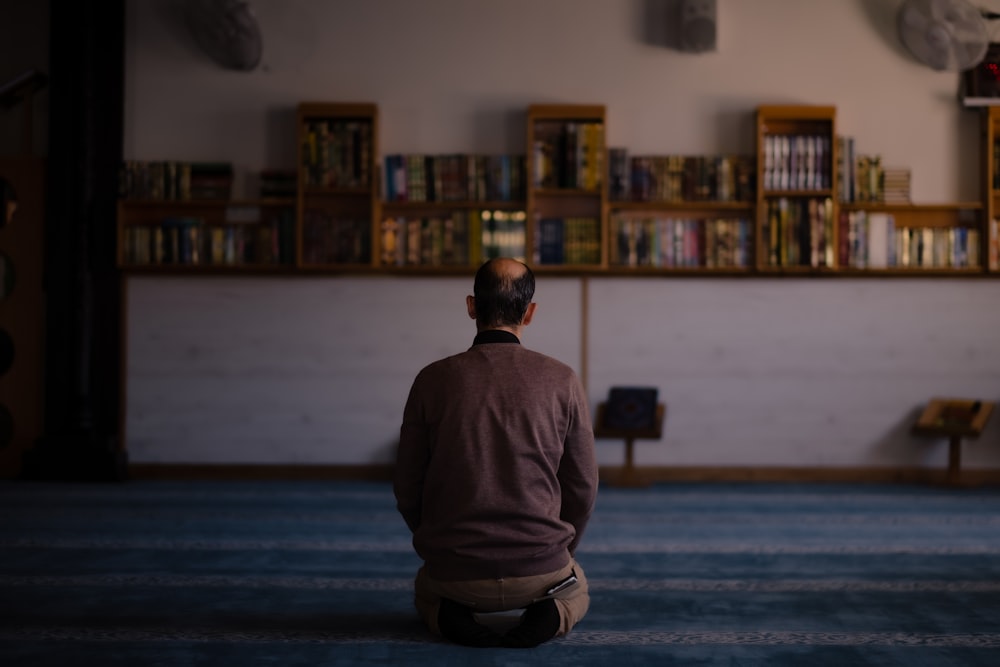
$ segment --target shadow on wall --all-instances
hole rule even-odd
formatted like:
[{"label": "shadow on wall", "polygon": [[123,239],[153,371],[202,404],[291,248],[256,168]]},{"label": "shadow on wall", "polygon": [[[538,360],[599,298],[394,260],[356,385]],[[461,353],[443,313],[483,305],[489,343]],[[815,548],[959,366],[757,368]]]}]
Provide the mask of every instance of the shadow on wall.
[{"label": "shadow on wall", "polygon": [[671,0],[642,0],[637,4],[638,10],[635,20],[635,27],[640,41],[651,46],[667,47],[669,42],[669,9],[672,4]]},{"label": "shadow on wall", "polygon": [[375,449],[372,455],[371,463],[376,464],[394,464],[395,462],[399,443],[397,439],[381,445]]},{"label": "shadow on wall", "polygon": [[295,169],[297,162],[295,132],[296,124],[296,108],[289,106],[269,109],[266,115],[265,163],[273,168],[288,169]]},{"label": "shadow on wall", "polygon": [[873,32],[877,34],[888,49],[894,51],[898,57],[915,63],[919,63],[906,48],[898,36],[897,17],[902,0],[858,0]]},{"label": "shadow on wall", "polygon": [[640,41],[649,45],[681,51],[685,50],[680,27],[681,23],[682,0],[642,0],[636,24]]},{"label": "shadow on wall", "polygon": [[914,435],[912,429],[923,410],[923,406],[915,406],[891,427],[882,437],[871,445],[871,458],[878,464],[888,461],[895,462],[900,465],[923,466],[940,451],[946,456],[946,444],[938,439]]},{"label": "shadow on wall", "polygon": [[[916,406],[877,441],[871,446],[872,458],[879,463],[892,460],[900,465],[924,466],[931,462],[947,466],[949,438],[942,436],[918,435],[913,433],[912,429],[926,406]],[[988,467],[994,467],[1000,459],[1000,418],[994,413],[978,437],[962,439],[962,458],[971,457],[988,460]],[[996,404],[1000,406],[1000,400],[992,398],[983,398]]]},{"label": "shadow on wall", "polygon": [[469,138],[471,142],[481,141],[485,138],[489,138],[490,144],[479,146],[477,152],[484,153],[512,154],[523,153],[527,127],[525,108],[490,108],[484,107],[476,110],[474,117],[473,135]]},{"label": "shadow on wall", "polygon": [[716,125],[712,131],[718,138],[718,145],[721,151],[731,152],[735,151],[750,156],[754,155],[756,144],[756,119],[754,114],[745,112],[747,108],[753,108],[757,102],[748,102],[744,100],[738,100],[731,104],[719,105],[724,108],[716,114]]}]

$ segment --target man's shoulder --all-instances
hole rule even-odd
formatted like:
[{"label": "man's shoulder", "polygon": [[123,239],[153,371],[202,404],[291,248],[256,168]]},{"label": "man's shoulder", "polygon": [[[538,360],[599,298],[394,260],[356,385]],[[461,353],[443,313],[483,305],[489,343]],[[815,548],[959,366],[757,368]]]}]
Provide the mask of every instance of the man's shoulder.
[{"label": "man's shoulder", "polygon": [[425,375],[439,372],[452,367],[456,364],[460,362],[460,358],[468,352],[462,352],[450,355],[438,359],[426,364],[420,371],[418,375]]},{"label": "man's shoulder", "polygon": [[575,375],[573,368],[567,364],[553,357],[518,344],[505,343],[493,345],[478,345],[457,353],[436,360],[425,365],[419,373],[425,375],[449,371],[462,366],[473,363],[480,353],[509,355],[512,359],[519,358],[521,363],[530,364],[551,373],[561,373],[569,375]]},{"label": "man's shoulder", "polygon": [[536,351],[528,348],[524,348],[524,352],[535,360],[535,362],[543,365],[550,366],[555,369],[559,369],[573,373],[573,368],[566,363],[556,358],[541,352]]}]

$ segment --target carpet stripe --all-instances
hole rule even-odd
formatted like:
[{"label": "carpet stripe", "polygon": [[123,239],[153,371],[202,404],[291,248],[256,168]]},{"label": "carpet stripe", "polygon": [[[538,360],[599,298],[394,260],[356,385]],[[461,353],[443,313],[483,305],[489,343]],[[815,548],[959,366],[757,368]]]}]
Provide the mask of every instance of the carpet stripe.
[{"label": "carpet stripe", "polygon": [[[576,630],[553,642],[581,646],[719,645],[770,646],[896,646],[968,648],[1000,647],[1000,634],[952,634],[948,635],[899,632],[879,633],[842,633],[765,631],[715,632],[608,631],[594,632]],[[433,637],[394,632],[337,632],[280,630],[270,631],[265,630],[247,631],[182,629],[174,627],[154,628],[14,627],[0,630],[0,641],[164,642],[317,643],[323,642],[361,644],[377,643],[414,644],[439,643]]]},{"label": "carpet stripe", "polygon": [[[602,511],[658,512],[665,506],[675,510],[688,505],[719,506],[755,505],[780,503],[790,513],[807,510],[804,505],[814,503],[825,510],[845,509],[853,505],[864,511],[874,505],[898,505],[923,511],[941,507],[956,506],[968,511],[977,507],[994,508],[998,507],[998,496],[989,489],[978,495],[976,489],[960,491],[925,489],[914,492],[894,488],[885,493],[872,493],[846,488],[841,493],[833,484],[821,490],[791,489],[779,485],[769,492],[735,490],[723,484],[709,484],[707,488],[686,489],[675,486],[654,487],[647,490],[604,490],[598,493],[598,508]],[[284,505],[292,501],[313,502],[327,500],[373,502],[387,509],[394,509],[394,500],[386,484],[331,489],[329,485],[311,485],[305,482],[243,485],[235,481],[225,485],[207,484],[201,489],[193,485],[147,482],[129,487],[69,487],[39,483],[21,486],[12,484],[0,488],[4,500],[43,500],[48,505],[61,501],[102,501],[117,505],[125,497],[133,500],[178,501],[188,506],[194,501],[206,501],[214,505],[230,500],[260,502],[270,497],[279,498]]]},{"label": "carpet stripe", "polygon": [[[801,555],[822,554],[845,555],[890,555],[909,554],[932,555],[1000,555],[1000,544],[984,546],[978,538],[974,544],[956,544],[948,545],[912,543],[872,544],[868,543],[850,544],[803,544],[804,539],[797,539],[787,544],[764,543],[718,541],[694,542],[687,540],[678,543],[646,541],[641,542],[589,543],[581,547],[580,554],[692,554]],[[409,553],[413,550],[409,539],[389,540],[381,542],[308,540],[180,539],[102,538],[0,538],[0,549],[144,549],[178,551],[301,551]]]},{"label": "carpet stripe", "polygon": [[[855,526],[930,527],[934,526],[990,528],[1000,526],[1000,515],[993,513],[978,515],[958,515],[925,513],[903,514],[898,513],[845,515],[826,512],[725,512],[678,512],[669,510],[656,514],[640,514],[624,511],[618,512],[604,511],[594,517],[591,526],[619,527],[623,525],[692,526],[719,525],[760,526],[785,526],[792,522],[798,526]],[[191,509],[138,509],[121,507],[102,509],[99,525],[130,520],[140,521],[182,519],[187,522],[202,523],[217,521],[257,525],[264,521],[279,521],[286,525],[295,523],[312,524],[347,523],[384,524],[402,530],[403,522],[397,511],[351,510],[312,511],[278,510],[257,510],[250,512],[199,507],[197,517],[192,520]],[[14,510],[0,510],[0,519],[6,523],[15,521],[27,526],[40,520],[65,522],[70,525],[81,517],[93,522],[94,509],[60,507],[51,509],[34,508]]]},{"label": "carpet stripe", "polygon": [[[635,591],[666,592],[737,592],[770,593],[809,592],[970,593],[1000,593],[1000,581],[965,580],[883,581],[836,579],[810,580],[753,580],[669,579],[657,580],[618,578],[614,579],[590,579],[590,590],[596,592]],[[247,588],[404,592],[413,590],[413,578],[341,578],[319,577],[196,575],[151,575],[72,575],[0,576],[0,587],[46,586],[51,587],[155,587],[178,588],[184,587]]]}]

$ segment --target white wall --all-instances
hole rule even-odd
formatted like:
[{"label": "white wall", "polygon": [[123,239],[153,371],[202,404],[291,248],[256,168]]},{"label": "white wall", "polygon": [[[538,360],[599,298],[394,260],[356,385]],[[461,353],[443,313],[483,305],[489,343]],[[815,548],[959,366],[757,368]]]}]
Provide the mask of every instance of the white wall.
[{"label": "white wall", "polygon": [[[254,0],[265,38],[264,66],[252,73],[225,72],[202,56],[168,11],[171,2],[129,2],[125,149],[127,159],[232,159],[242,176],[237,194],[253,193],[253,172],[262,167],[294,167],[294,108],[299,101],[371,101],[379,104],[381,152],[524,152],[525,110],[533,102],[603,103],[608,107],[608,144],[649,153],[753,152],[753,107],[773,103],[835,104],[840,133],[855,136],[859,152],[882,154],[885,164],[912,168],[914,199],[922,203],[979,199],[977,116],[956,103],[957,73],[935,72],[908,56],[893,32],[895,0],[719,0],[719,51],[684,55],[650,42],[645,22],[657,0],[312,0]],[[596,405],[612,384],[647,383],[660,387],[669,409],[664,443],[639,444],[638,462],[668,465],[942,465],[943,445],[915,440],[906,433],[915,410],[932,395],[950,394],[1000,399],[1000,291],[993,280],[591,279],[585,292],[581,279],[540,278],[540,312],[524,343],[583,369],[581,312],[588,312],[586,361],[591,399]],[[461,306],[472,276],[465,278],[131,278],[128,301],[128,445],[134,462],[366,462],[389,461],[403,400],[416,369],[439,356],[467,348],[474,331]],[[965,453],[969,467],[1000,465],[1000,427],[995,425]],[[601,444],[602,461],[620,462],[621,444]]]},{"label": "white wall", "polygon": [[[471,292],[471,279],[451,278],[179,278],[131,278],[128,297],[129,323],[127,438],[131,460],[144,462],[363,463],[391,461],[404,403],[413,377],[425,363],[469,348],[476,326],[466,313],[465,296]],[[523,341],[580,369],[580,283],[570,279],[548,279],[536,289],[537,315]]]}]

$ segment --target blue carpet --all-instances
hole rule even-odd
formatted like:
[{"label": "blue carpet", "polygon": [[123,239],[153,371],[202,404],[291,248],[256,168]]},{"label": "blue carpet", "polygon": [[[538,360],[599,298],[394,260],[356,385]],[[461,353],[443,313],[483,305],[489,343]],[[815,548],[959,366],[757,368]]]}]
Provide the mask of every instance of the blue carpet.
[{"label": "blue carpet", "polygon": [[908,665],[1000,665],[1000,490],[898,486],[739,484],[660,485],[640,490],[601,488],[596,513],[578,555],[592,585],[591,611],[572,634],[532,650],[468,649],[437,641],[425,632],[411,605],[412,578],[418,564],[387,484],[296,482],[132,482],[118,486],[2,482],[0,492],[0,664],[15,666],[129,665],[536,665]]}]

